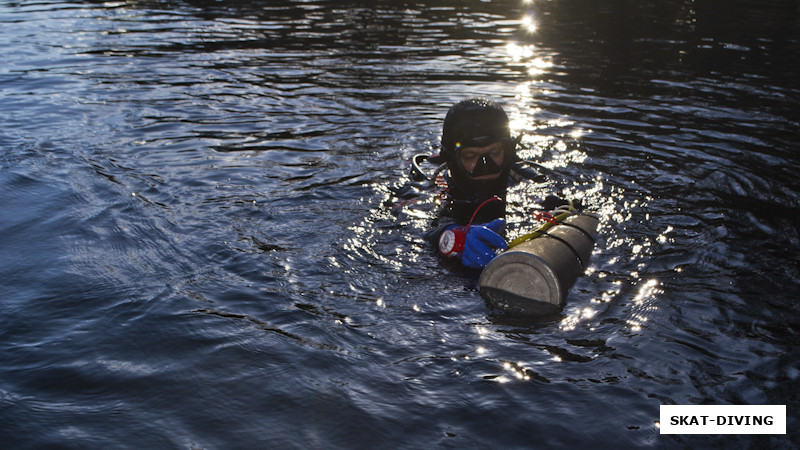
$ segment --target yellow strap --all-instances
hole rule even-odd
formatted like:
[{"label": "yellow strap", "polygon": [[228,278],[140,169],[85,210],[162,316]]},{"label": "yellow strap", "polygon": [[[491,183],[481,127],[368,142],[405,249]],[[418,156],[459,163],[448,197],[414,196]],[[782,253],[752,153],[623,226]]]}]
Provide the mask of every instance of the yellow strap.
[{"label": "yellow strap", "polygon": [[[509,243],[508,248],[511,248],[518,245],[530,240],[538,237],[542,234],[548,229],[557,224],[550,222],[546,222],[538,228],[532,232],[521,236],[513,240]],[[566,218],[574,213],[568,212],[563,212],[555,216],[555,221],[560,222]]]}]

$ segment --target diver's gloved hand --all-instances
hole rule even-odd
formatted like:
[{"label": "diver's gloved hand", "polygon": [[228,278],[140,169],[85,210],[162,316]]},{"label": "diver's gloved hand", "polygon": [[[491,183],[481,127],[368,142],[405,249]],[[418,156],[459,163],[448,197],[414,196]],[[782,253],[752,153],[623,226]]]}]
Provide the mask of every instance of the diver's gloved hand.
[{"label": "diver's gloved hand", "polygon": [[506,224],[505,220],[501,219],[497,219],[485,225],[472,225],[467,231],[464,249],[461,254],[461,260],[463,265],[473,268],[483,268],[496,256],[495,249],[506,249],[508,245],[504,238],[498,234],[503,230]]},{"label": "diver's gloved hand", "polygon": [[506,222],[502,219],[497,219],[487,224],[469,226],[468,228],[460,227],[448,229],[442,235],[439,242],[440,252],[447,256],[459,256],[463,265],[472,268],[483,268],[496,256],[495,249],[507,249],[507,242],[498,234],[504,229]]}]

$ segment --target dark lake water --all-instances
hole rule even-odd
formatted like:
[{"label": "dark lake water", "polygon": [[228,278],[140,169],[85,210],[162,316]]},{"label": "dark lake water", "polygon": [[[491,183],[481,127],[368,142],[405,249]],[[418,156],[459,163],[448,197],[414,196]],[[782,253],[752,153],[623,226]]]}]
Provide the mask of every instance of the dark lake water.
[{"label": "dark lake water", "polygon": [[[800,263],[800,7],[796,1],[461,1],[187,0],[53,1],[0,2],[0,445],[7,448],[642,448],[794,448],[800,445]],[[547,182],[518,185],[510,190],[510,234],[521,234],[535,223],[531,214],[544,195],[558,193],[594,206],[601,215],[600,238],[588,272],[573,287],[561,315],[544,319],[517,318],[488,308],[477,291],[475,274],[443,263],[421,238],[433,211],[416,205],[394,214],[395,190],[407,182],[410,157],[437,147],[444,115],[452,103],[477,94],[502,102],[523,139],[522,153],[554,171]],[[676,436],[659,434],[661,404],[787,404],[787,435]]]}]

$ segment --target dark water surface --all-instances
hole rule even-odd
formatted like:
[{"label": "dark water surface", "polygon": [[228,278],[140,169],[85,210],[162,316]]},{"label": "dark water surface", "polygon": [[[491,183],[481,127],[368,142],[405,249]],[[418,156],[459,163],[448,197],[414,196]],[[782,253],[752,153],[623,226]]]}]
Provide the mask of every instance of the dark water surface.
[{"label": "dark water surface", "polygon": [[[0,2],[0,442],[4,448],[134,448],[705,448],[792,448],[800,445],[800,312],[800,147],[800,8],[796,1],[422,1],[41,1]],[[600,241],[589,271],[573,288],[562,315],[544,320],[520,319],[490,310],[477,293],[475,274],[442,263],[421,238],[432,211],[420,204],[393,214],[394,191],[406,182],[409,157],[437,146],[443,114],[452,103],[470,95],[488,95],[504,103],[517,131],[526,133],[522,153],[556,171],[548,182],[515,187],[511,194],[511,234],[529,230],[536,206],[549,192],[582,199],[602,213]],[[671,436],[658,434],[660,404],[787,404],[787,436]]]}]

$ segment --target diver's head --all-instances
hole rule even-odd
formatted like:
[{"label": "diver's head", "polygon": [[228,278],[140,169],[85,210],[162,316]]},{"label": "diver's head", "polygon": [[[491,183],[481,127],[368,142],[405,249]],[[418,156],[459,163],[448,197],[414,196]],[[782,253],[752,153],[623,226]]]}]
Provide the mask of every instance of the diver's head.
[{"label": "diver's head", "polygon": [[466,199],[496,195],[504,196],[507,186],[509,170],[516,157],[515,151],[516,143],[511,137],[508,118],[502,107],[496,102],[480,98],[471,98],[456,103],[448,112],[443,125],[441,156],[446,160],[455,189],[450,192],[456,195],[462,194]]}]

